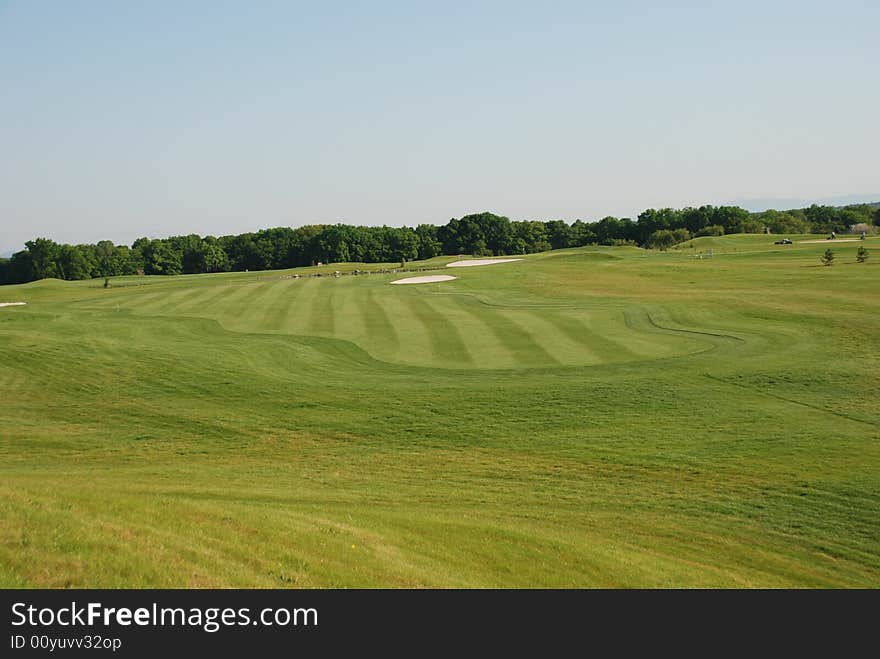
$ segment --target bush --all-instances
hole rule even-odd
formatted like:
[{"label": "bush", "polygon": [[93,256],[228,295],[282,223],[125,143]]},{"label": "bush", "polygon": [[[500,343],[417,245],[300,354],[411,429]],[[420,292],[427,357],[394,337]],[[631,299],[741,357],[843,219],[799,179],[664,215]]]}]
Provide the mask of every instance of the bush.
[{"label": "bush", "polygon": [[734,227],[734,233],[741,233],[764,234],[766,228],[764,223],[757,219],[749,217],[751,218],[745,218]]},{"label": "bush", "polygon": [[859,234],[864,233],[867,235],[874,235],[876,232],[876,227],[871,226],[865,223],[858,223],[850,226],[850,232],[854,234]]},{"label": "bush", "polygon": [[823,265],[828,266],[832,265],[834,258],[834,254],[832,250],[828,248],[820,259]]},{"label": "bush", "polygon": [[705,236],[721,236],[725,235],[725,231],[723,226],[719,225],[708,225],[694,234],[698,237]]},{"label": "bush", "polygon": [[647,244],[648,248],[664,250],[672,246],[686,241],[690,239],[690,233],[685,229],[675,229],[673,230],[664,229],[653,232],[648,239]]},{"label": "bush", "polygon": [[857,262],[862,263],[866,262],[869,256],[868,250],[864,246],[860,246],[857,253]]}]

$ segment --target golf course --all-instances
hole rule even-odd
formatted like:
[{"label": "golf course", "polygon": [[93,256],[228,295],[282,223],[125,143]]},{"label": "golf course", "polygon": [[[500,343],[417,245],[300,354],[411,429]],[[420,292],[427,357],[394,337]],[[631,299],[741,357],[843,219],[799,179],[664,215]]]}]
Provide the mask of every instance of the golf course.
[{"label": "golf course", "polygon": [[[287,270],[165,276],[125,276],[81,281],[44,280],[1,287],[0,307],[0,588],[355,588],[665,587],[880,588],[880,238],[829,243],[816,235],[791,235],[792,244],[774,245],[775,235],[736,234],[692,239],[669,250],[592,246],[530,254],[502,263],[448,268],[471,257],[442,256],[409,264],[341,263]],[[417,275],[435,280],[401,286],[390,283]],[[830,245],[834,264],[819,261]],[[860,246],[872,257],[857,263]]]}]

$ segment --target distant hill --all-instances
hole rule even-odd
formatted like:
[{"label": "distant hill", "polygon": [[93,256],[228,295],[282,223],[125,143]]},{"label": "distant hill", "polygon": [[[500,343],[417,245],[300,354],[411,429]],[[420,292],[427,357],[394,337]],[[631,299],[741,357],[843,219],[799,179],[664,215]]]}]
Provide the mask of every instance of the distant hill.
[{"label": "distant hill", "polygon": [[867,203],[875,208],[880,206],[880,192],[868,194],[858,195],[849,195],[814,199],[792,198],[765,198],[741,199],[730,202],[731,205],[735,205],[752,212],[759,212],[771,209],[780,210],[788,210],[798,208],[806,208],[813,204],[840,207],[853,204]]}]

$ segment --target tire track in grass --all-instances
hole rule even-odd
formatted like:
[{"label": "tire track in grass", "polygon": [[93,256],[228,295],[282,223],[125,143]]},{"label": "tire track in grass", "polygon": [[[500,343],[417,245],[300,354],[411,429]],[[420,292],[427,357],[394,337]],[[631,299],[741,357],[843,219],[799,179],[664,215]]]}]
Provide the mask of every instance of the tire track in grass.
[{"label": "tire track in grass", "polygon": [[[676,356],[717,349],[718,343],[714,341],[708,341],[699,337],[735,338],[736,341],[743,341],[737,337],[725,337],[707,332],[671,329],[659,326],[653,320],[647,310],[641,307],[630,307],[623,311],[624,322],[632,333],[631,344],[635,353],[644,358],[650,358]],[[701,350],[681,349],[688,345],[694,345],[701,346]]]},{"label": "tire track in grass", "polygon": [[877,428],[878,424],[876,422],[811,403],[801,401],[774,393],[757,386],[752,386],[704,373],[704,377],[723,384],[736,387],[747,390],[759,396],[764,396],[773,398],[791,404],[805,407],[813,410]]},{"label": "tire track in grass", "polygon": [[408,306],[414,318],[424,325],[429,341],[430,349],[429,353],[436,362],[447,365],[451,362],[461,366],[471,366],[474,361],[456,325],[448,320],[443,312],[436,309],[426,298],[424,294],[416,290],[412,290],[402,299]]}]

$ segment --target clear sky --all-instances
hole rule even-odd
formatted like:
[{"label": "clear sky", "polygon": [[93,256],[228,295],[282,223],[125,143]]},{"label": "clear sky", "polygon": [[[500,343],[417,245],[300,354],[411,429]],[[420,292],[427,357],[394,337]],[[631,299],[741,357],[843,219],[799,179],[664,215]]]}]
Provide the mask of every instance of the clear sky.
[{"label": "clear sky", "polygon": [[141,235],[221,234],[322,222],[410,225],[490,210],[517,219],[598,219],[607,214],[631,216],[646,208],[769,198],[811,199],[880,193],[880,4],[877,0],[689,2],[445,2],[91,1],[0,0],[0,252],[19,248],[31,237],[44,236],[63,242],[130,241]]}]

